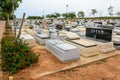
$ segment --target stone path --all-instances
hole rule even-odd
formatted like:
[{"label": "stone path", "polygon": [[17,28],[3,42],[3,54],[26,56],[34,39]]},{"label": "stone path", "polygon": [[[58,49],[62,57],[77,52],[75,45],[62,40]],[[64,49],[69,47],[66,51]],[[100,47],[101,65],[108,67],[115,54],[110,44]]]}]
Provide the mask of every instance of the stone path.
[{"label": "stone path", "polygon": [[[4,32],[5,26],[5,21],[0,21],[0,42],[1,40]],[[3,80],[3,74],[1,69],[1,65],[0,67],[0,80]],[[1,55],[0,57],[0,64],[1,62]],[[1,48],[1,43],[0,45],[0,50]]]}]

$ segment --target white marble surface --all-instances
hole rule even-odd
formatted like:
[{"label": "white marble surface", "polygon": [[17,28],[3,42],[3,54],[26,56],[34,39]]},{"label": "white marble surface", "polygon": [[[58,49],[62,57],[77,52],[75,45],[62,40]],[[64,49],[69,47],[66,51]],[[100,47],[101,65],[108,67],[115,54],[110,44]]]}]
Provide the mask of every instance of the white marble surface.
[{"label": "white marble surface", "polygon": [[78,48],[72,45],[59,40],[48,40],[46,43],[46,48],[54,55],[61,61],[64,62],[66,62],[74,60],[80,59],[80,52]]},{"label": "white marble surface", "polygon": [[27,34],[25,35],[21,35],[20,38],[22,38],[26,40],[34,40],[34,39],[31,35]]},{"label": "white marble surface", "polygon": [[71,50],[77,48],[74,46],[66,43],[64,44],[57,44],[56,46],[61,49],[65,51],[67,50]]}]

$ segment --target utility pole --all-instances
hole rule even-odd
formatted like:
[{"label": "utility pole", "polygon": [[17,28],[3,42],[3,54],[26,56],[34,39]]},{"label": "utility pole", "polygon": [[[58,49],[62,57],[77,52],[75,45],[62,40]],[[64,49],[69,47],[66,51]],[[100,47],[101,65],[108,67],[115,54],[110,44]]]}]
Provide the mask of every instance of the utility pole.
[{"label": "utility pole", "polygon": [[68,13],[68,6],[70,5],[66,4],[66,13]]}]

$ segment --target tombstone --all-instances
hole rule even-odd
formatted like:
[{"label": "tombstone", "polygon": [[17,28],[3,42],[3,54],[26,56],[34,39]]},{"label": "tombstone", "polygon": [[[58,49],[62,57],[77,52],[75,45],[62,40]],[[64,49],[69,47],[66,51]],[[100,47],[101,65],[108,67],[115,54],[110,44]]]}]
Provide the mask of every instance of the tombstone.
[{"label": "tombstone", "polygon": [[91,28],[86,28],[86,36],[89,37],[93,38],[107,41],[111,41],[112,39],[112,28],[110,27],[111,28],[107,27],[101,26],[103,27]]}]

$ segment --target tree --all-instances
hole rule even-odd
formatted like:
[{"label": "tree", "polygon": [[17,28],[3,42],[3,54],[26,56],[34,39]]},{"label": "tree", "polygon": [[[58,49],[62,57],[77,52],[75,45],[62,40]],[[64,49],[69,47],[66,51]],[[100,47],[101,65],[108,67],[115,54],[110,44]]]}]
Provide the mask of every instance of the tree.
[{"label": "tree", "polygon": [[113,14],[113,9],[114,7],[113,6],[109,6],[108,8],[108,12],[111,17]]},{"label": "tree", "polygon": [[96,13],[98,13],[96,9],[91,9],[91,13],[94,17]]},{"label": "tree", "polygon": [[48,14],[47,13],[46,18],[51,18],[50,14]]},{"label": "tree", "polygon": [[58,13],[52,13],[54,14],[50,14],[46,15],[46,17],[51,19],[52,18],[59,18],[61,15]]},{"label": "tree", "polygon": [[52,19],[52,18],[56,18],[58,17],[54,14],[50,14],[46,15],[46,17]]},{"label": "tree", "polygon": [[78,15],[79,18],[84,18],[84,16],[85,16],[83,11],[79,11],[77,15]]},{"label": "tree", "polygon": [[15,46],[17,44],[16,31],[15,23],[15,19],[14,10],[15,10],[19,7],[19,3],[23,2],[21,1],[23,0],[0,0],[0,4],[2,9],[2,13],[6,14],[4,15],[7,16],[7,21],[9,24],[9,17],[12,13],[13,17],[14,30],[14,36]]},{"label": "tree", "polygon": [[43,19],[43,16],[28,16],[27,19]]},{"label": "tree", "polygon": [[69,13],[64,13],[61,15],[65,18],[69,18],[72,19],[76,17],[76,16],[75,12],[71,12]]},{"label": "tree", "polygon": [[74,12],[70,12],[69,14],[69,18],[73,19],[74,18],[76,17],[76,13]]},{"label": "tree", "polygon": [[60,18],[61,14],[59,13],[54,13],[54,15],[58,18]]},{"label": "tree", "polygon": [[69,13],[68,15],[68,13],[63,13],[62,16],[64,18],[68,18]]},{"label": "tree", "polygon": [[7,21],[10,16],[11,15],[15,16],[12,14],[13,8],[13,3],[14,5],[14,10],[15,10],[19,7],[19,3],[23,0],[14,0],[12,4],[12,0],[0,0],[0,4],[2,9],[2,13],[6,14],[7,15],[1,17],[4,17],[6,19],[7,17]]},{"label": "tree", "polygon": [[120,12],[116,12],[116,15],[120,16]]}]

